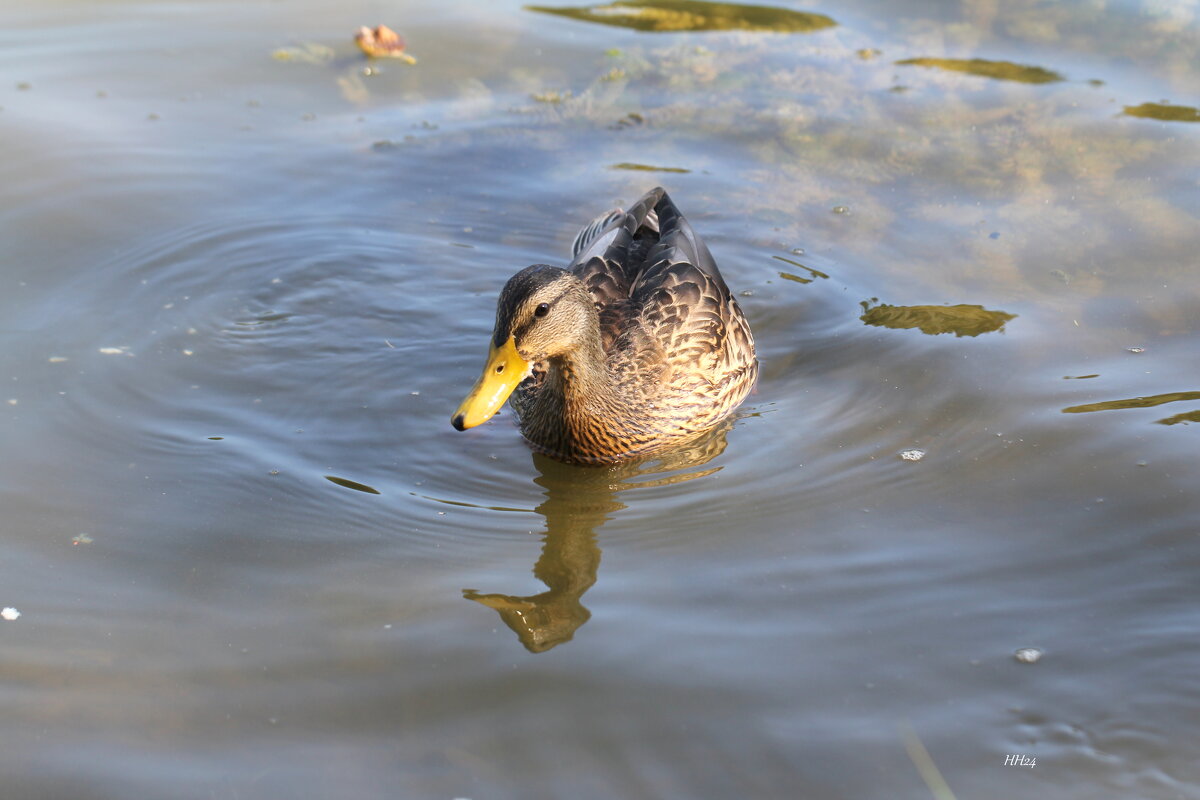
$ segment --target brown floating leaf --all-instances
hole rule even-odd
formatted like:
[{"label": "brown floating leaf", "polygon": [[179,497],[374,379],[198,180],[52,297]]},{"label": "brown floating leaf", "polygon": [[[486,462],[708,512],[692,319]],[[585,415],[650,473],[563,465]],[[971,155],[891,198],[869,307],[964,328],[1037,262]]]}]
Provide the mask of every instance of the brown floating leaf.
[{"label": "brown floating leaf", "polygon": [[974,336],[1002,329],[1005,324],[1016,316],[1005,312],[987,310],[979,305],[929,306],[893,306],[885,304],[869,308],[863,303],[865,312],[860,318],[865,324],[898,329],[918,328],[921,332],[932,335],[953,332],[957,337]]},{"label": "brown floating leaf", "polygon": [[355,42],[364,53],[371,57],[384,58],[397,58],[412,64],[416,64],[416,59],[404,52],[405,42],[396,32],[383,24],[373,29],[366,27],[361,27],[355,35]]}]

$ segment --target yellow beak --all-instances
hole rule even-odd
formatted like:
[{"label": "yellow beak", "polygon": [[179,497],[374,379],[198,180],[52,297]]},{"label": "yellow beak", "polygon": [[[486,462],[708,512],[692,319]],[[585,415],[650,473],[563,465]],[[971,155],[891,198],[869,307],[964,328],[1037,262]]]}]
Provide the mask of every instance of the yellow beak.
[{"label": "yellow beak", "polygon": [[484,370],[470,393],[458,408],[451,420],[453,426],[460,431],[477,426],[491,418],[505,402],[516,387],[530,372],[530,364],[521,357],[516,348],[514,339],[510,337],[501,347],[491,345]]}]

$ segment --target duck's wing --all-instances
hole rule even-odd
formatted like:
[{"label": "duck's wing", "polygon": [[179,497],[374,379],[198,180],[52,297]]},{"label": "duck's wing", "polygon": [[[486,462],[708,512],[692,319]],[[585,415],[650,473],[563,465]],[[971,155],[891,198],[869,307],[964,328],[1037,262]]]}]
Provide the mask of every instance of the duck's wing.
[{"label": "duck's wing", "polygon": [[596,245],[600,238],[613,230],[613,223],[625,215],[621,208],[615,208],[599,216],[579,231],[572,246],[572,254],[573,264],[579,261],[582,254],[584,262],[592,255],[602,255],[607,243],[596,252]]},{"label": "duck's wing", "polygon": [[644,374],[657,374],[681,387],[690,385],[703,392],[736,380],[753,380],[756,369],[754,342],[749,327],[709,251],[661,187],[655,187],[626,211],[609,211],[581,230],[574,243],[571,268],[588,288],[600,311],[601,335],[606,352],[619,348]]},{"label": "duck's wing", "polygon": [[675,375],[691,375],[697,383],[719,384],[743,377],[753,377],[756,363],[753,338],[742,312],[727,286],[708,249],[664,192],[658,200],[655,209],[660,228],[659,239],[646,256],[646,264],[632,285],[631,302],[639,311],[643,327],[660,345],[663,358]]},{"label": "duck's wing", "polygon": [[641,197],[627,212],[616,208],[598,217],[582,229],[577,236],[572,248],[573,258],[568,268],[582,280],[600,307],[625,302],[630,298],[634,285],[646,265],[646,255],[659,240],[659,223],[655,207],[666,193],[660,186]]},{"label": "duck's wing", "polygon": [[585,264],[595,257],[600,257],[622,271],[629,267],[638,268],[642,263],[630,263],[634,244],[647,238],[647,233],[657,238],[659,222],[655,208],[666,192],[662,187],[656,187],[648,192],[626,211],[614,209],[601,215],[583,228],[576,236],[572,249],[573,260],[569,269]]}]

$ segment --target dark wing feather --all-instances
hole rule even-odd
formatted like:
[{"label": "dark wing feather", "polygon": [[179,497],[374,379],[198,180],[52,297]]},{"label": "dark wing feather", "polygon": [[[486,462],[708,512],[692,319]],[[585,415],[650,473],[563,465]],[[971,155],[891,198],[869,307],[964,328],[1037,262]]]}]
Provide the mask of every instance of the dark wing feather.
[{"label": "dark wing feather", "polygon": [[664,191],[656,207],[660,230],[658,241],[647,254],[645,259],[647,266],[638,282],[647,285],[653,284],[660,272],[675,264],[689,264],[708,278],[726,294],[728,289],[708,248],[698,236]]},{"label": "dark wing feather", "polygon": [[602,215],[581,230],[573,245],[573,260],[567,268],[582,278],[587,274],[593,274],[597,268],[593,259],[600,259],[618,284],[629,290],[639,275],[646,259],[646,252],[658,241],[659,223],[655,207],[666,192],[660,187],[652,190],[642,197],[627,211],[614,210]]},{"label": "dark wing feather", "polygon": [[[573,263],[579,262],[581,255],[595,244],[601,236],[607,233],[613,222],[625,214],[621,209],[614,209],[599,216],[590,223],[582,228],[576,236],[572,246],[572,255]],[[586,261],[587,257],[581,260]]]}]

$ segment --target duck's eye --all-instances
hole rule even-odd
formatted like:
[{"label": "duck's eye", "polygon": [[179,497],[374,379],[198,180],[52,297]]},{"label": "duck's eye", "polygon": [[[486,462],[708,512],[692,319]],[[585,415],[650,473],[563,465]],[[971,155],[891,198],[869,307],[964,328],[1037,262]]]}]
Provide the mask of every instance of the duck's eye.
[{"label": "duck's eye", "polygon": [[544,317],[548,312],[550,307],[548,303],[543,302],[538,305],[534,311],[534,315],[538,317]]},{"label": "duck's eye", "polygon": [[495,366],[495,373],[499,374],[503,372],[505,367],[503,364],[502,364]]}]

